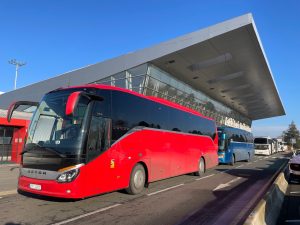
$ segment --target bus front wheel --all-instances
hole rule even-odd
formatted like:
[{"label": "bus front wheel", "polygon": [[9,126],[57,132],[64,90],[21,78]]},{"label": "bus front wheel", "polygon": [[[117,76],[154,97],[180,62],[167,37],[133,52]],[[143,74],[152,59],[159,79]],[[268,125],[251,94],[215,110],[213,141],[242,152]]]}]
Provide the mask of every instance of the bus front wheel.
[{"label": "bus front wheel", "polygon": [[198,171],[196,172],[195,173],[196,176],[201,176],[199,177],[203,176],[204,172],[205,174],[205,163],[203,158],[201,157],[199,161],[198,167]]},{"label": "bus front wheel", "polygon": [[145,186],[146,176],[144,167],[140,164],[136,164],[133,169],[131,173],[129,186],[126,190],[127,193],[133,195],[141,193],[144,189]]}]

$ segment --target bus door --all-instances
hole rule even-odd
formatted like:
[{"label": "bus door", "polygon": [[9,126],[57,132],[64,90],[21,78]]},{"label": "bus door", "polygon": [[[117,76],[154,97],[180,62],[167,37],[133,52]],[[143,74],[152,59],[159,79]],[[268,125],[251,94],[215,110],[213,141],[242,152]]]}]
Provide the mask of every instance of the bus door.
[{"label": "bus door", "polygon": [[230,159],[230,161],[233,154],[236,156],[237,152],[237,148],[234,138],[234,133],[228,130],[226,131],[227,139],[228,147],[226,152],[227,154],[227,159]]},{"label": "bus door", "polygon": [[[89,172],[92,179],[88,182],[95,183],[89,185],[88,184],[89,188],[93,188],[92,192],[107,191],[105,190],[95,190],[98,188],[104,188],[104,186],[109,187],[112,182],[114,182],[114,170],[111,170],[111,152],[106,150],[110,149],[111,143],[111,129],[112,123],[110,118],[103,118],[102,115],[94,111],[93,113],[90,124],[86,149],[87,149],[87,154],[86,156],[88,165],[90,168]],[[105,182],[105,185],[102,184]],[[114,159],[117,160],[117,158]]]},{"label": "bus door", "polygon": [[106,150],[110,144],[110,135],[111,119],[98,117],[100,118],[93,118],[91,122],[90,131],[89,130],[87,149],[88,149],[87,154],[87,161],[91,161],[92,160],[98,156]]}]

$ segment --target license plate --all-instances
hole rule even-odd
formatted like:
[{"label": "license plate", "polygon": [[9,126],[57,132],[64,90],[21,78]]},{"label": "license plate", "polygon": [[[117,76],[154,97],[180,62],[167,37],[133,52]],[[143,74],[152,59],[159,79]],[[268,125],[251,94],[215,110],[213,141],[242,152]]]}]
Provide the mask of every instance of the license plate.
[{"label": "license plate", "polygon": [[28,186],[32,189],[37,190],[41,190],[41,185],[35,184],[31,184]]},{"label": "license plate", "polygon": [[219,158],[224,158],[224,155],[220,155]]}]

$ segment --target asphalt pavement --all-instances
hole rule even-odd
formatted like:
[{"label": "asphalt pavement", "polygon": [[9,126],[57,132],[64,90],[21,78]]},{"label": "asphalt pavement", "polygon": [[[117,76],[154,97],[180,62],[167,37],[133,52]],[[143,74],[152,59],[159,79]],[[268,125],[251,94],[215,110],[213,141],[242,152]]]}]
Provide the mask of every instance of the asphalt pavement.
[{"label": "asphalt pavement", "polygon": [[[226,165],[221,165],[210,170],[201,178],[190,175],[184,175],[152,183],[141,195],[129,195],[121,191],[109,193],[78,201],[69,201],[29,195],[11,194],[0,195],[0,220],[2,224],[54,224],[58,225],[67,224],[133,224],[157,225],[162,224],[166,225],[171,224],[240,224],[255,205],[257,194],[274,174],[287,163],[289,157],[284,153],[280,153],[270,156],[257,156],[250,162],[238,162],[234,166]],[[4,174],[8,175],[7,179],[11,185],[6,186],[6,190],[16,186],[17,169],[5,167],[0,169],[0,185]]]},{"label": "asphalt pavement", "polygon": [[0,197],[3,196],[10,194],[15,194],[17,189],[17,180],[19,173],[19,165],[17,164],[0,164]]}]

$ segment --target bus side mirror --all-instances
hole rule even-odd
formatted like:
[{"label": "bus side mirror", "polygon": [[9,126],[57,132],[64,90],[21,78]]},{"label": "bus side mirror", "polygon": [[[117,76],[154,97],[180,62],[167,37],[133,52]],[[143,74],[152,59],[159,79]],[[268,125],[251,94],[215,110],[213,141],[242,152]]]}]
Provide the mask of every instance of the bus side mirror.
[{"label": "bus side mirror", "polygon": [[81,91],[77,91],[70,94],[67,100],[65,114],[68,116],[73,115],[74,111],[77,107],[78,103],[80,99],[80,98],[84,98],[88,99],[88,101],[96,100],[101,101],[103,100],[103,98],[99,96],[91,94]]},{"label": "bus side mirror", "polygon": [[20,106],[22,105],[29,106],[29,107],[32,106],[38,106],[39,104],[38,102],[24,101],[16,101],[18,102],[13,102],[9,107],[7,111],[7,121],[10,122],[11,120],[12,115],[15,110]]},{"label": "bus side mirror", "polygon": [[74,111],[77,106],[78,102],[79,101],[81,92],[79,91],[75,92],[72,92],[74,93],[70,94],[67,100],[65,114],[68,116],[72,115]]}]

